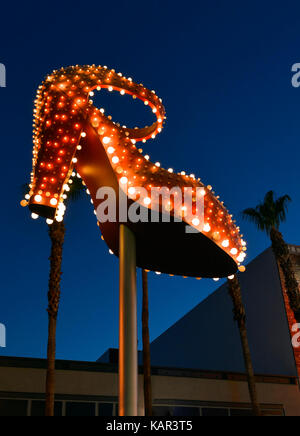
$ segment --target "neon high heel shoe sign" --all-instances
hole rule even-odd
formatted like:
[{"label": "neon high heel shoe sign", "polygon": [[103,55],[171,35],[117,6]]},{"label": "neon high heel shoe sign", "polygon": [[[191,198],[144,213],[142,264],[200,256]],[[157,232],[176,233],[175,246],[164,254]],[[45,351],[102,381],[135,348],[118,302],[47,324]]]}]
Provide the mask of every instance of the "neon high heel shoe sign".
[{"label": "neon high heel shoe sign", "polygon": [[[161,218],[168,212],[172,218],[167,222],[132,222],[127,218],[126,225],[135,233],[137,248],[137,265],[145,269],[176,275],[217,278],[233,275],[239,269],[244,270],[242,264],[245,258],[246,244],[227,209],[214,193],[211,186],[206,186],[193,175],[188,175],[184,172],[177,174],[171,169],[163,169],[158,162],[154,164],[138,145],[156,137],[162,131],[166,117],[162,101],[154,92],[106,67],[92,65],[71,67],[52,72],[38,89],[34,112],[34,132],[33,169],[29,194],[23,206],[28,204],[34,218],[45,217],[50,224],[52,220],[62,220],[65,209],[64,203],[75,169],[86,185],[96,212],[105,200],[99,196],[99,188],[108,187],[114,191],[117,203],[124,194],[129,206],[137,203],[144,213],[156,211]],[[104,110],[94,107],[92,99],[94,93],[103,89],[131,95],[133,99],[140,99],[155,114],[156,120],[150,127],[132,129],[115,124],[110,117],[106,116]],[[119,226],[121,221],[117,218],[116,222],[98,222],[102,234],[111,251],[119,255]],[[153,198],[153,189],[166,189],[170,194],[166,203],[159,195]],[[189,189],[189,207],[181,200]],[[199,210],[198,196],[202,198],[203,210]],[[197,232],[186,232],[186,226]]]}]

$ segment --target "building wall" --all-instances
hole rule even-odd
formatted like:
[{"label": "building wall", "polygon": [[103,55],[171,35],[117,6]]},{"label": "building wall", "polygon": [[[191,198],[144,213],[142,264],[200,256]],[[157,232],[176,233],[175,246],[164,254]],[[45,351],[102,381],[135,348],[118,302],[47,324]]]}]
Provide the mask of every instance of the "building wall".
[{"label": "building wall", "polygon": [[[233,372],[245,372],[240,339],[237,324],[233,321],[232,308],[232,302],[225,284],[153,342],[151,346],[153,366],[161,366],[176,367]],[[296,376],[297,372],[285,309],[277,265],[272,250],[268,249],[248,265],[247,271],[240,276],[243,298],[247,314],[247,326],[251,351],[255,372],[260,374]],[[198,289],[201,291],[201,281]]]},{"label": "building wall", "polygon": [[[247,381],[240,381],[238,377],[232,380],[221,380],[222,374],[219,375],[220,379],[216,379],[217,375],[208,374],[207,378],[202,374],[194,374],[187,371],[172,375],[172,370],[160,369],[153,377],[153,394],[155,406],[188,406],[192,407],[203,406],[232,408],[237,407],[246,407],[250,408]],[[58,369],[57,374],[56,391],[58,400],[79,401],[106,401],[117,402],[118,390],[118,376],[116,370],[105,370],[105,365],[101,367],[103,372],[99,371],[100,365],[90,364],[88,369],[80,364],[76,367],[83,366],[79,371],[74,368],[65,370]],[[0,403],[2,398],[30,398],[35,399],[44,397],[45,380],[46,372],[44,368],[29,368],[0,366]],[[265,378],[258,382],[258,389],[259,397],[264,409],[268,411],[281,411],[282,406],[287,416],[300,416],[300,401],[298,388],[294,381],[287,379],[273,380]],[[139,415],[143,415],[143,377],[139,375]]]},{"label": "building wall", "polygon": [[[174,403],[177,399],[178,404],[184,400],[191,404],[192,402],[197,403],[226,403],[249,404],[249,392],[247,382],[215,380],[206,380],[194,378],[190,379],[184,378],[160,377],[153,377],[154,396],[157,403],[166,398]],[[300,399],[298,386],[290,386],[260,383],[262,384],[257,384],[258,396],[263,408],[267,409],[268,405],[283,405],[286,416],[300,416]]]}]

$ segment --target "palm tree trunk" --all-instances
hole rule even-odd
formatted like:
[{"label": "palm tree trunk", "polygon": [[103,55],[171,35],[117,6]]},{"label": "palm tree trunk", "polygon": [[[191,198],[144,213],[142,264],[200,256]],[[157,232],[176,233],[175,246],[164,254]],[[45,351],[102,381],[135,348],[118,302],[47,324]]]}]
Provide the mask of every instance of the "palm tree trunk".
[{"label": "palm tree trunk", "polygon": [[49,315],[48,339],[47,358],[47,366],[46,389],[46,410],[45,414],[47,417],[54,416],[54,411],[55,389],[55,363],[56,341],[56,319]]},{"label": "palm tree trunk", "polygon": [[261,410],[259,405],[257,391],[255,382],[255,378],[251,356],[249,345],[247,332],[246,325],[246,315],[245,308],[243,304],[241,290],[239,281],[236,275],[233,280],[228,280],[229,293],[232,299],[234,310],[233,308],[234,317],[235,321],[237,321],[239,329],[244,359],[247,375],[249,392],[251,400],[253,411],[254,416],[262,416]]},{"label": "palm tree trunk", "polygon": [[292,263],[288,246],[285,242],[282,235],[276,228],[272,228],[270,235],[272,243],[272,247],[277,261],[282,270],[284,276],[286,288],[290,306],[295,316],[296,321],[300,323],[300,299],[299,286],[295,276],[295,274]]},{"label": "palm tree trunk", "polygon": [[56,346],[56,328],[60,297],[60,286],[62,271],[62,255],[65,232],[65,227],[63,222],[60,223],[56,221],[49,227],[49,234],[51,241],[50,271],[48,300],[48,316],[49,320],[48,333],[47,364],[46,389],[46,407],[45,414],[47,417],[54,416],[55,384],[55,368]]},{"label": "palm tree trunk", "polygon": [[151,367],[150,340],[149,327],[149,309],[148,286],[148,273],[144,270],[142,270],[143,292],[142,322],[143,349],[143,357],[144,379],[144,394],[145,412],[145,416],[152,416],[153,413],[152,408],[152,390]]}]

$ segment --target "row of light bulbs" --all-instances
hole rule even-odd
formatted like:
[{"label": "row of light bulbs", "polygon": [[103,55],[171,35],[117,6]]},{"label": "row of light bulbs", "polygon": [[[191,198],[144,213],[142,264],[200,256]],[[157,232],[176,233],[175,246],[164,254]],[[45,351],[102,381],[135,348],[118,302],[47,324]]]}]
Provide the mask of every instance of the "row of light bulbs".
[{"label": "row of light bulbs", "polygon": [[[109,92],[116,90],[120,91],[120,95],[130,94],[135,98],[141,98],[144,102],[146,106],[150,106],[157,119],[155,130],[150,133],[150,129],[146,129],[146,137],[140,137],[132,138],[132,129],[128,131],[125,125],[123,128],[123,132],[131,141],[134,147],[136,142],[141,141],[144,143],[150,138],[154,139],[157,133],[161,132],[163,123],[166,117],[162,104],[162,100],[157,98],[153,90],[150,96],[146,97],[147,91],[141,84],[137,92],[133,92],[129,87],[133,85],[131,77],[127,79],[119,72],[117,76],[126,82],[126,90],[110,83],[111,80],[115,80],[115,71],[104,67],[92,65],[85,68],[81,68],[77,66],[67,70],[55,71],[47,79],[52,89],[57,87],[57,81],[59,82],[58,86],[61,91],[67,93],[73,91],[68,91],[71,82],[68,75],[72,70],[72,76],[75,70],[77,73],[76,81],[83,87],[83,91],[88,93],[88,97],[93,97],[95,88],[99,91],[103,88],[107,88]],[[38,154],[42,144],[40,138],[42,118],[41,113],[44,101],[42,94],[44,84],[39,88],[36,101],[34,142],[35,146],[33,156],[33,163],[34,169],[37,162]],[[122,186],[129,185],[129,189],[129,193],[134,196],[134,187],[130,185],[134,183],[125,170],[123,174],[119,174],[119,181]],[[50,200],[50,204],[54,207],[58,205],[57,210],[58,212],[57,219],[63,219],[63,209],[61,200],[58,196]],[[243,250],[240,254],[236,247],[230,248],[230,254],[240,263],[244,260],[246,247],[243,244]],[[115,167],[120,165],[120,156],[115,153],[115,148],[111,146],[107,150],[112,163]],[[92,86],[87,82],[92,79],[96,81],[98,72],[102,74],[103,69],[107,72],[103,75],[100,82]],[[223,249],[229,249],[230,242],[227,238],[219,242]],[[104,145],[109,146],[112,138],[106,135],[101,137]],[[189,178],[196,181],[194,174],[187,176],[185,171],[178,174],[186,180]],[[211,233],[212,229],[211,225],[208,221],[204,227],[204,232]],[[151,206],[151,197],[146,197],[143,203],[147,206]],[[80,108],[85,99],[81,97],[76,102]],[[104,113],[104,109],[96,111],[96,115],[101,117]],[[192,224],[197,227],[200,221],[195,217]],[[33,170],[31,188],[33,188],[35,175]],[[36,202],[42,201],[39,193],[35,198]],[[161,168],[161,164],[158,162],[154,165],[157,169]],[[72,161],[73,165],[77,163],[77,159],[75,156]],[[223,202],[219,202],[219,197],[215,197],[219,204],[223,207]],[[169,167],[168,173],[173,174],[174,170]],[[149,161],[150,157],[146,155],[144,160]],[[207,190],[212,192],[212,188],[208,185]],[[155,96],[155,102],[151,102],[152,96]],[[64,189],[62,196],[65,196],[67,189]],[[240,230],[237,226],[236,233]],[[89,79],[83,76],[89,75]],[[110,116],[105,120],[111,120]],[[111,127],[116,123],[110,123]],[[86,136],[84,131],[82,137]],[[89,101],[90,106],[93,101]],[[67,184],[62,187],[66,188]]]},{"label": "row of light bulbs", "polygon": [[[116,153],[115,147],[111,146],[112,138],[108,136],[102,136],[102,143],[107,146],[106,151],[110,158],[112,164],[116,165],[119,164],[120,160],[119,156]],[[130,181],[127,176],[122,176],[119,180],[121,186],[127,186]],[[246,254],[242,251],[237,258],[237,260],[240,264],[244,261]],[[151,198],[147,197],[143,199],[143,204],[148,207],[151,203]],[[204,232],[208,233],[212,230],[210,224],[206,223],[204,227]],[[192,224],[196,227],[200,225],[200,222],[198,218],[193,218]],[[229,251],[232,256],[237,256],[238,252],[237,248],[233,248]],[[228,239],[227,239],[222,242],[222,247],[226,248],[229,247],[230,243]],[[128,191],[130,195],[135,195],[135,187],[129,187]],[[161,164],[158,162],[154,165],[159,168],[161,167]],[[180,175],[182,176],[186,176],[186,172],[181,172]],[[147,154],[144,158],[149,161],[149,156]],[[173,173],[173,169],[167,170],[171,173]],[[193,179],[195,179],[195,175],[189,176]],[[209,190],[212,190],[212,187],[208,187]],[[245,242],[244,245],[245,248]]]}]

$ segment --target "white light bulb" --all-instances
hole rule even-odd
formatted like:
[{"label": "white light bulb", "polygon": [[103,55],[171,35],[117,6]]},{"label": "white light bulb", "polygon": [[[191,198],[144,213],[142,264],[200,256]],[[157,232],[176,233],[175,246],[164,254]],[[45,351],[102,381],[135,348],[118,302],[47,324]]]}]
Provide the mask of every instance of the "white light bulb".
[{"label": "white light bulb", "polygon": [[52,225],[54,221],[50,219],[47,219],[46,222],[48,225]]},{"label": "white light bulb", "polygon": [[31,218],[35,220],[39,218],[39,215],[38,215],[34,213],[32,213],[31,217],[33,217]]},{"label": "white light bulb", "polygon": [[52,198],[50,201],[50,203],[52,206],[56,206],[58,202],[56,198]]},{"label": "white light bulb", "polygon": [[230,252],[232,255],[236,255],[238,252],[238,250],[236,248],[232,248]]},{"label": "white light bulb", "polygon": [[111,142],[111,138],[110,138],[106,136],[105,138],[104,136],[102,140],[105,145],[109,144]]},{"label": "white light bulb", "polygon": [[119,163],[119,158],[116,156],[115,155],[112,159],[112,162],[115,164]]},{"label": "white light bulb", "polygon": [[136,191],[137,190],[133,187],[130,187],[128,191],[130,195],[134,195]]},{"label": "white light bulb", "polygon": [[225,248],[229,247],[229,240],[225,240],[222,242],[222,246]]},{"label": "white light bulb", "polygon": [[34,198],[35,202],[40,203],[42,201],[42,197],[40,195],[36,195]]},{"label": "white light bulb", "polygon": [[237,257],[237,261],[241,263],[242,262],[245,260],[245,256],[242,254],[241,254]]},{"label": "white light bulb", "polygon": [[198,218],[194,218],[192,222],[193,225],[197,227],[198,226],[200,225],[200,220]]},{"label": "white light bulb", "polygon": [[115,151],[116,150],[112,147],[109,147],[107,150],[107,151],[109,154],[113,154]]},{"label": "white light bulb", "polygon": [[150,205],[151,203],[151,199],[148,197],[147,196],[144,200],[144,204],[146,205]]},{"label": "white light bulb", "polygon": [[126,183],[127,185],[128,181],[127,177],[123,177],[120,179],[120,183],[125,185]]},{"label": "white light bulb", "polygon": [[212,227],[208,224],[205,224],[203,230],[205,232],[210,232],[211,228]]}]

